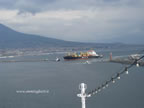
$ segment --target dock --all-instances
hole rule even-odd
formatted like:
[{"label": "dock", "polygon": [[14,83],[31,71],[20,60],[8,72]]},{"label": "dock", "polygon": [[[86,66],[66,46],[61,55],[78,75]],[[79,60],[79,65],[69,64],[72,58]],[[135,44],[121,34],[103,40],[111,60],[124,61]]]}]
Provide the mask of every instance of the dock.
[{"label": "dock", "polygon": [[[116,59],[109,60],[109,62],[117,63],[126,64],[132,64],[136,61],[134,60],[124,59],[120,58],[116,58]],[[138,61],[139,66],[144,66],[144,61]]]},{"label": "dock", "polygon": [[[133,64],[134,63],[136,59],[129,59],[129,57],[114,57],[113,59],[112,54],[113,53],[110,53],[109,62],[117,63],[126,64]],[[141,60],[137,60],[139,61],[137,62],[139,66],[144,66],[144,62],[141,58]]]},{"label": "dock", "polygon": [[11,63],[24,62],[44,62],[53,61],[57,61],[55,60],[42,59],[38,59],[40,60],[36,59],[38,60],[0,60],[0,63]]}]

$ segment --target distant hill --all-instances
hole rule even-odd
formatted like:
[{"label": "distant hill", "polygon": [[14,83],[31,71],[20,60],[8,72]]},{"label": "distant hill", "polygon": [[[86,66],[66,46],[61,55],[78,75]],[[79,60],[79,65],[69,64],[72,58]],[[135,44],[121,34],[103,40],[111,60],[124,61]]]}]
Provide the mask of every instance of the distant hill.
[{"label": "distant hill", "polygon": [[9,48],[7,49],[16,48],[40,48],[57,47],[73,47],[77,46],[82,47],[88,47],[93,48],[91,47],[101,48],[105,47],[106,48],[113,47],[117,47],[125,45],[121,43],[113,43],[109,44],[105,43],[87,43],[75,42],[67,41],[51,38],[41,36],[37,35],[27,34],[18,32],[2,24],[0,24],[0,49],[2,49]]},{"label": "distant hill", "polygon": [[110,40],[112,42],[121,42],[129,44],[139,44],[144,45],[144,38],[143,34],[131,34],[133,35],[129,35],[121,36],[117,37]]},{"label": "distant hill", "polygon": [[73,46],[83,44],[81,43],[76,42],[72,42],[56,39],[52,38],[44,37],[38,35],[34,35],[22,33],[16,31],[2,24],[0,24],[0,48],[30,48],[45,47],[52,47],[67,46]]}]

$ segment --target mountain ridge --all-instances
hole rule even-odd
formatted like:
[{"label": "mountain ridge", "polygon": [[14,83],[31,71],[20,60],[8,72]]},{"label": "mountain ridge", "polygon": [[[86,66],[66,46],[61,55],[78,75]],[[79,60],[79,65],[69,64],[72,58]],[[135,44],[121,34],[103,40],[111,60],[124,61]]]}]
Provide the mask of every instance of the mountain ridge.
[{"label": "mountain ridge", "polygon": [[88,43],[76,42],[68,41],[57,39],[41,36],[39,35],[29,34],[18,32],[2,24],[0,24],[0,49],[4,49],[19,48],[39,48],[56,47],[77,47],[75,46],[84,47],[97,47],[97,48],[113,46],[113,47],[118,46],[122,46],[125,44],[121,43]]},{"label": "mountain ridge", "polygon": [[76,42],[71,42],[58,39],[57,39],[46,37],[41,36],[37,35],[29,34],[18,32],[2,24],[0,24],[0,48],[27,48],[31,47],[29,48],[42,47],[50,47],[54,46],[52,47],[59,46],[67,46],[77,44],[81,44]]}]

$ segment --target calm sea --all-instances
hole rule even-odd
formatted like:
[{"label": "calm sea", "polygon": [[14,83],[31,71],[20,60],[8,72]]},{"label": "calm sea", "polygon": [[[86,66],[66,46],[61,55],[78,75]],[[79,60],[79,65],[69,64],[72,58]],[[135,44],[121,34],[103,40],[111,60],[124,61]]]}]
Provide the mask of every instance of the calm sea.
[{"label": "calm sea", "polygon": [[[115,73],[120,71],[125,65],[105,62],[100,62],[101,59],[93,59],[89,60],[91,64],[85,64],[85,60],[68,61],[64,61],[62,57],[66,54],[62,52],[63,53],[55,53],[46,55],[34,56],[28,56],[9,58],[15,60],[35,60],[46,59],[49,61],[37,62],[32,62],[0,63],[0,108],[81,108],[81,103],[80,98],[76,95],[81,92],[78,88],[80,83],[86,83],[88,87],[86,92],[88,92],[97,87],[107,80]],[[144,108],[144,68],[142,67],[136,68],[138,67],[134,67],[129,70],[129,75],[123,75],[120,80],[117,80],[115,84],[110,84],[108,88],[91,97],[86,99],[87,108]],[[104,60],[108,59],[110,51],[115,56],[127,56],[127,55],[136,53],[141,49],[128,49],[124,48],[126,49],[121,49],[97,50],[97,52],[104,55],[103,61]],[[32,93],[19,93],[16,91],[27,91],[30,90],[47,90],[47,93],[38,93],[40,94]],[[62,61],[58,62],[54,61],[56,57],[60,57]]]}]

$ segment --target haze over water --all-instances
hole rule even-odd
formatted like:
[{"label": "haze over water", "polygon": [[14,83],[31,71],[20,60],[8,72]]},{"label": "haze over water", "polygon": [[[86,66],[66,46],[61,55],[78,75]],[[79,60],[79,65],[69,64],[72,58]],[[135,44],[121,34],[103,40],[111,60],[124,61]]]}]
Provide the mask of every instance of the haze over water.
[{"label": "haze over water", "polygon": [[[28,56],[11,58],[14,60],[37,59],[37,60],[45,58],[51,61],[40,62],[27,62],[5,63],[0,63],[0,108],[81,108],[81,103],[80,99],[77,95],[80,91],[77,86],[81,83],[86,83],[88,87],[87,92],[88,92],[97,87],[110,78],[115,73],[120,71],[125,65],[119,64],[109,63],[103,62],[99,62],[100,59],[93,59],[89,60],[91,64],[85,64],[86,60],[66,61],[62,60],[63,53],[56,53],[47,55],[39,56]],[[144,68],[142,67],[136,68],[138,67],[134,67],[129,70],[129,75],[122,75],[121,79],[117,80],[115,84],[110,84],[108,88],[91,97],[86,100],[87,104],[87,108],[144,108],[144,88],[143,84],[144,80]],[[129,55],[130,54],[137,53],[135,49],[112,49],[110,50],[95,50],[99,53],[104,55],[104,59],[108,59],[109,53],[113,51],[113,56]],[[38,94],[32,93],[17,93],[18,90],[48,90],[49,93]],[[62,61],[58,62],[53,61],[51,60],[55,60],[55,57],[60,57]]]}]

